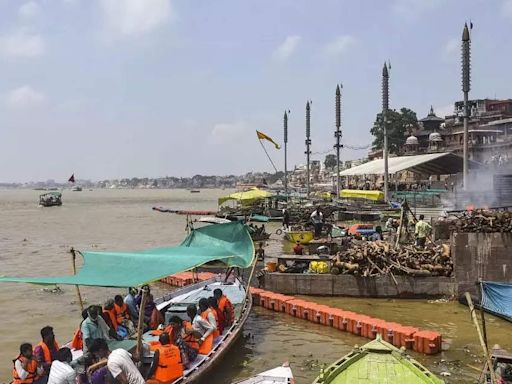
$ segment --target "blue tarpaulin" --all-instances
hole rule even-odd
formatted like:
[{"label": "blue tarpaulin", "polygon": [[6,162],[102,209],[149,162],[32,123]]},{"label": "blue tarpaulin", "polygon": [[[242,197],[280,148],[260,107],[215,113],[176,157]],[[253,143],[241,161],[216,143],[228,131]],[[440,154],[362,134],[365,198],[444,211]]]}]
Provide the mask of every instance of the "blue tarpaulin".
[{"label": "blue tarpaulin", "polygon": [[506,318],[510,321],[512,321],[512,283],[490,282],[482,282],[482,299],[481,306],[487,311]]}]

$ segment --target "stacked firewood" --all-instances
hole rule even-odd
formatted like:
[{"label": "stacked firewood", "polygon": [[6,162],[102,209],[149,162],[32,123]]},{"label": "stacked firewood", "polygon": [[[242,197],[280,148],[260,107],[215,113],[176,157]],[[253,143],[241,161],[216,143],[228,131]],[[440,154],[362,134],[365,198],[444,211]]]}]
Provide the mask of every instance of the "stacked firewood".
[{"label": "stacked firewood", "polygon": [[446,244],[428,244],[424,249],[420,249],[412,245],[394,248],[389,243],[382,241],[371,242],[353,240],[351,248],[343,252],[339,252],[333,260],[331,271],[332,274],[350,274],[362,276],[397,275],[426,276],[451,276],[453,269],[453,265],[450,253],[450,247]]},{"label": "stacked firewood", "polygon": [[450,229],[455,232],[483,232],[487,233],[492,232],[512,232],[512,211],[504,211],[484,209],[477,209],[470,211],[466,211],[456,214],[449,219]]}]

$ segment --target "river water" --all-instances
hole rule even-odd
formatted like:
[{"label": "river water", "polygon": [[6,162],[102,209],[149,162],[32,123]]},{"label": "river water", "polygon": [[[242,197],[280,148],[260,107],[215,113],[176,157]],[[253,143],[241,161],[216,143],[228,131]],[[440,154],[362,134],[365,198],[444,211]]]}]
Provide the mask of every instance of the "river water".
[{"label": "river water", "polygon": [[[231,191],[203,190],[195,195],[185,190],[98,190],[78,192],[64,191],[62,207],[41,208],[37,206],[39,191],[25,190],[0,190],[0,275],[30,276],[71,273],[72,269],[69,248],[104,250],[133,250],[179,243],[185,236],[185,217],[151,211],[152,206],[160,205],[179,209],[216,210],[217,198]],[[205,383],[212,384],[225,384],[289,361],[299,384],[310,383],[318,373],[320,364],[329,364],[349,351],[357,344],[361,345],[369,340],[332,329],[255,307],[244,329],[244,336]],[[477,336],[472,324],[467,307],[454,302],[430,302],[426,300],[400,300],[308,297],[311,300],[396,322],[441,331],[444,341],[444,352],[435,356],[411,355],[436,373],[447,372],[452,374],[444,379],[450,383],[469,383],[475,381],[483,364]],[[62,292],[57,293],[44,291],[39,286],[0,283],[0,382],[9,382],[13,359],[21,342],[38,342],[40,328],[46,325],[53,325],[58,340],[62,342],[69,340],[80,319],[74,286],[61,286]],[[512,325],[487,315],[489,344],[499,343],[503,347],[512,347]],[[114,294],[124,292],[113,289],[82,287],[82,294],[88,303],[100,303]],[[156,284],[156,292],[166,289],[165,284]],[[270,249],[280,249],[275,243]]]}]

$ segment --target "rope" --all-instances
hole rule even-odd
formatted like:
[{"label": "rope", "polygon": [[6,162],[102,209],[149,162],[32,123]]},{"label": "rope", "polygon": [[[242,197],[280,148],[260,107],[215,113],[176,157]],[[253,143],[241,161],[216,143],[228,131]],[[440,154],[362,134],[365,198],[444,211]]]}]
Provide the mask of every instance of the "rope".
[{"label": "rope", "polygon": [[275,165],[267,151],[262,142],[262,140],[259,140],[260,144],[262,147],[269,160],[273,167],[276,173],[278,172],[278,171]]}]

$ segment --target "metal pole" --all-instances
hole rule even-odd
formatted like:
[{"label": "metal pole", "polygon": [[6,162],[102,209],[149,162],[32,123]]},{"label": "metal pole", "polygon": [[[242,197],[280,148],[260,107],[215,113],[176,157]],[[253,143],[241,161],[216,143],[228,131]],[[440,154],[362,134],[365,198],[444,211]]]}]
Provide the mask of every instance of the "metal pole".
[{"label": "metal pole", "polygon": [[336,199],[339,199],[340,195],[340,150],[342,146],[340,143],[340,141],[342,134],[340,129],[341,125],[341,90],[343,86],[337,85],[336,90],[336,101],[335,105],[336,111],[336,129],[335,133],[336,143],[334,147],[336,148],[336,161],[337,159],[336,170],[337,174],[336,179]]},{"label": "metal pole", "polygon": [[307,174],[307,197],[309,197],[310,193],[310,153],[311,155],[310,147],[311,143],[310,134],[310,112],[311,108],[310,105],[310,101],[307,101],[306,108],[306,138],[305,142],[306,146],[306,150],[307,170],[306,168]]},{"label": "metal pole", "polygon": [[467,23],[465,23],[462,36],[462,88],[464,95],[464,112],[463,119],[464,117],[463,151],[463,186],[464,190],[468,190],[469,186],[469,178],[468,174],[469,166],[469,151],[468,147],[469,139],[468,127],[469,113],[468,96],[470,89],[470,35]]},{"label": "metal pole", "polygon": [[287,197],[288,195],[288,188],[287,167],[287,154],[288,132],[288,116],[287,111],[285,111],[284,116],[283,122],[284,134],[284,183],[285,193]]},{"label": "metal pole", "polygon": [[383,71],[382,76],[382,112],[383,134],[383,149],[384,171],[384,198],[387,203],[389,201],[388,180],[389,175],[388,166],[388,153],[389,151],[388,146],[387,123],[387,112],[389,108],[389,76],[388,67],[386,63],[384,63]]}]

